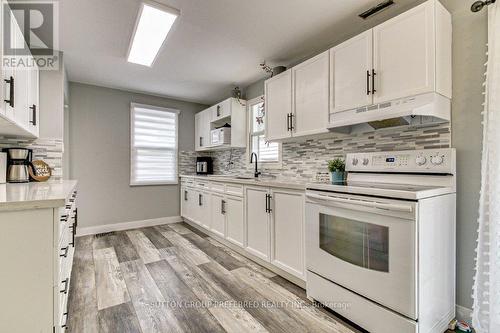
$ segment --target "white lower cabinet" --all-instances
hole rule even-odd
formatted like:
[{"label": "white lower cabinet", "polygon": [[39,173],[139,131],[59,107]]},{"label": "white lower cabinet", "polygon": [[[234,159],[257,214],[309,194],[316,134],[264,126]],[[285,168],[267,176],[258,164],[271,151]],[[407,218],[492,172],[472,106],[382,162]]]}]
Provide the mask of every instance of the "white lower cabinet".
[{"label": "white lower cabinet", "polygon": [[197,199],[198,203],[197,210],[196,208],[197,213],[196,215],[198,224],[208,229],[210,229],[211,225],[210,210],[210,194],[206,192],[202,191],[198,191],[200,192],[197,192]]},{"label": "white lower cabinet", "polygon": [[305,253],[304,244],[305,240],[304,233],[305,226],[304,225],[304,193],[299,191],[295,192],[272,189],[271,193],[272,211],[272,263],[278,267],[298,277],[305,278]]},{"label": "white lower cabinet", "polygon": [[275,188],[260,186],[246,186],[236,183],[212,182],[205,182],[202,189],[197,185],[187,185],[183,178],[181,193],[181,216],[197,224],[217,236],[242,248],[250,254],[270,263],[278,269],[277,273],[283,272],[305,281],[305,257],[304,216],[305,206],[304,191]]},{"label": "white lower cabinet", "polygon": [[224,194],[219,194],[211,193],[211,215],[212,221],[210,230],[221,237],[225,237],[225,222],[226,218],[224,214]]},{"label": "white lower cabinet", "polygon": [[2,228],[0,235],[0,260],[2,264],[2,271],[0,275],[0,292],[2,296],[0,302],[0,332],[20,333],[29,332],[52,333],[65,332],[69,318],[67,308],[75,243],[75,235],[78,222],[76,200],[76,193],[73,186],[65,195],[66,199],[62,207],[35,208],[23,210],[0,210],[0,224]]},{"label": "white lower cabinet", "polygon": [[242,247],[244,246],[244,237],[245,233],[244,224],[244,207],[243,198],[238,197],[234,196],[227,196],[223,203],[224,211],[226,218],[226,239]]},{"label": "white lower cabinet", "polygon": [[251,253],[267,261],[270,261],[270,236],[271,232],[270,227],[270,214],[268,208],[268,200],[269,190],[264,187],[247,187],[245,191],[247,212],[246,214],[247,224],[247,230],[246,249]]}]

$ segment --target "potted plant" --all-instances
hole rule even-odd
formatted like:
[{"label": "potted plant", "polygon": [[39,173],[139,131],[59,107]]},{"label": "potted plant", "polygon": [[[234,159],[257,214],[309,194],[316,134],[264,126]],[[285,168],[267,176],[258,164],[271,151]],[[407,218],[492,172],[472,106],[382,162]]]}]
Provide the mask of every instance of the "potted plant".
[{"label": "potted plant", "polygon": [[340,158],[336,158],[336,159],[328,161],[328,168],[330,172],[330,179],[332,183],[340,183],[344,181],[345,171],[345,162]]}]

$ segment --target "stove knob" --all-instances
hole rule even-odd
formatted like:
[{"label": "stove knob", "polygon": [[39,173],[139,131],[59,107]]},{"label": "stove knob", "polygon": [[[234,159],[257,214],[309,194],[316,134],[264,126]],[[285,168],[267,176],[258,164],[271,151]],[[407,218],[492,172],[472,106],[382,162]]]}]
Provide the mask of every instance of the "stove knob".
[{"label": "stove knob", "polygon": [[427,161],[426,157],[422,156],[419,156],[416,158],[416,162],[418,166],[420,166],[425,165]]},{"label": "stove knob", "polygon": [[357,158],[353,158],[352,161],[352,165],[356,166],[358,163],[358,159]]},{"label": "stove knob", "polygon": [[438,155],[439,156],[432,156],[431,159],[431,163],[434,165],[441,165],[443,162],[443,157]]},{"label": "stove knob", "polygon": [[369,159],[368,158],[364,158],[363,161],[363,165],[367,166],[369,163]]}]

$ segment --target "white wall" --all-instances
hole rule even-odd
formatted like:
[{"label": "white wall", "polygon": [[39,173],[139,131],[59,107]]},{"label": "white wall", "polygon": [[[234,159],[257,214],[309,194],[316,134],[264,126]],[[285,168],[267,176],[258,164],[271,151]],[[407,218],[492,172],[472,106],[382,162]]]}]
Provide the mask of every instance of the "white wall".
[{"label": "white wall", "polygon": [[179,185],[129,187],[130,102],[134,102],[178,109],[181,111],[179,119],[179,150],[194,150],[194,114],[207,106],[147,95],[76,83],[70,83],[69,133],[70,137],[70,177],[79,181],[78,191],[79,209],[79,226],[83,228],[87,227],[165,217],[179,216]]}]

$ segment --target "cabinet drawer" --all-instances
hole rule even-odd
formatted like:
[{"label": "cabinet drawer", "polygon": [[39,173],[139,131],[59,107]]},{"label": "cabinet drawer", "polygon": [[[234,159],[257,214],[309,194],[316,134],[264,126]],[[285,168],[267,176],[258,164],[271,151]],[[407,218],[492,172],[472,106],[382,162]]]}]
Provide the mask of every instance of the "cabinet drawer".
[{"label": "cabinet drawer", "polygon": [[193,186],[194,184],[194,179],[190,178],[182,178],[181,180],[181,184],[185,186]]},{"label": "cabinet drawer", "polygon": [[195,187],[204,190],[202,189],[209,190],[210,188],[210,183],[208,181],[196,180],[195,183]]},{"label": "cabinet drawer", "polygon": [[212,183],[211,186],[211,191],[214,192],[220,193],[224,193],[225,189],[225,185],[222,183]]},{"label": "cabinet drawer", "polygon": [[243,196],[243,185],[235,184],[226,184],[226,194],[230,195]]}]

